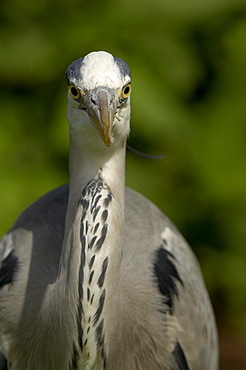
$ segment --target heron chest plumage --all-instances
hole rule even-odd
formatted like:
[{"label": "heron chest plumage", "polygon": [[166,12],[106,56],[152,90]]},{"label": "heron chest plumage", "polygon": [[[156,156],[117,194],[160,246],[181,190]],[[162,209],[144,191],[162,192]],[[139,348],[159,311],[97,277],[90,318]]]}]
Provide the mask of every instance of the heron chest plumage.
[{"label": "heron chest plumage", "polygon": [[80,228],[80,236],[81,250],[78,285],[78,330],[80,347],[82,352],[82,358],[88,366],[88,368],[92,368],[97,360],[98,356],[102,356],[102,362],[106,362],[104,350],[104,304],[107,297],[107,289],[105,286],[105,280],[107,273],[108,266],[111,262],[109,253],[107,247],[108,219],[111,209],[113,196],[109,187],[105,184],[101,178],[96,178],[89,183],[85,188],[79,204],[82,208],[82,214]]}]

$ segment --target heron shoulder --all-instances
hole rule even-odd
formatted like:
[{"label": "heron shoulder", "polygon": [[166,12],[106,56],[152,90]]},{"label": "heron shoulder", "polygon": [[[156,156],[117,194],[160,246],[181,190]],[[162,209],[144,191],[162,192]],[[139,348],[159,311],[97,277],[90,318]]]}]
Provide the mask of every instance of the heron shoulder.
[{"label": "heron shoulder", "polygon": [[[207,364],[207,368],[216,369],[218,360],[217,343],[217,334],[214,315],[199,264],[193,251],[179,231],[164,213],[154,204],[142,195],[130,189],[126,189],[126,228],[125,257],[124,266],[134,266],[132,273],[145,283],[145,274],[151,274],[153,284],[157,289],[152,288],[152,294],[158,290],[160,299],[163,303],[163,313],[174,338],[172,351],[181,367],[186,370],[185,360],[195,368],[199,368],[198,364],[202,357],[202,362]],[[130,259],[135,261],[130,263]]]}]

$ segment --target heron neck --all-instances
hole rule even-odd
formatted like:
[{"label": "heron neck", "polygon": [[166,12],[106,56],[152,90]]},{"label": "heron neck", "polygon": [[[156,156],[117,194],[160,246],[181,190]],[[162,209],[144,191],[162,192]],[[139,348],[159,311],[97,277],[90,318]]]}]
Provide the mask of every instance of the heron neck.
[{"label": "heron neck", "polygon": [[70,222],[75,214],[79,199],[81,198],[83,190],[89,182],[96,178],[100,177],[110,188],[122,212],[122,218],[124,215],[124,204],[125,182],[125,153],[126,143],[122,143],[122,145],[115,148],[107,147],[103,144],[103,147],[97,149],[92,143],[91,145],[86,142],[80,142],[77,137],[78,136],[70,133],[70,147],[69,164],[70,174],[69,197],[66,224],[70,229]]},{"label": "heron neck", "polygon": [[[86,186],[94,179],[100,178],[110,189],[114,198],[115,206],[112,212],[117,212],[122,223],[124,223],[124,205],[125,183],[125,152],[126,142],[116,148],[101,148],[97,150],[86,142],[80,142],[78,139],[79,135],[70,134],[70,149],[69,162],[70,174],[69,195],[65,226],[65,230],[61,262],[68,274],[66,266],[68,261],[71,257],[71,249],[75,243],[71,241],[71,234],[78,234],[78,230],[80,226],[80,220],[82,213],[81,207],[79,207],[79,202],[83,196],[83,192]],[[77,251],[79,254],[79,243],[77,243]]]},{"label": "heron neck", "polygon": [[[71,142],[70,157],[70,183],[68,207],[66,216],[65,231],[60,266],[58,295],[62,289],[60,296],[67,296],[65,304],[70,317],[74,317],[74,324],[78,329],[79,346],[89,353],[92,364],[98,359],[98,348],[103,346],[100,335],[105,335],[105,338],[115,336],[116,329],[112,323],[117,323],[117,318],[121,309],[120,282],[120,268],[123,248],[124,228],[124,203],[125,181],[125,144],[114,150],[110,148],[96,155],[93,149],[91,153]],[[110,329],[106,332],[102,333],[104,323]]]}]

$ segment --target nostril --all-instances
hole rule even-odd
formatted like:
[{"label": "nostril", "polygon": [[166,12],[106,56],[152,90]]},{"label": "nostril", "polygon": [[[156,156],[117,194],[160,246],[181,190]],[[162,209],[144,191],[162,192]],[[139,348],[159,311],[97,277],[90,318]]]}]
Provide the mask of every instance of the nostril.
[{"label": "nostril", "polygon": [[92,98],[91,97],[91,102],[95,105],[96,105],[96,101]]}]

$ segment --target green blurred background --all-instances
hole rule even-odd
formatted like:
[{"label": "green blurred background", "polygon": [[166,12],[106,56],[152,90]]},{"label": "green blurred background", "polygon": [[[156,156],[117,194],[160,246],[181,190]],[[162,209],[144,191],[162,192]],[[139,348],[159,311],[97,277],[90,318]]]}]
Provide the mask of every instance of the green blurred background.
[{"label": "green blurred background", "polygon": [[64,74],[67,67],[73,60],[94,50],[106,50],[125,60],[131,68],[133,77],[132,110],[132,128],[129,144],[135,148],[150,154],[167,153],[166,159],[155,161],[127,154],[127,184],[150,198],[173,220],[192,246],[200,261],[216,314],[220,334],[221,348],[221,369],[246,370],[246,251],[245,247],[246,227],[246,44],[246,0],[157,0],[147,1],[139,0],[111,1],[45,0],[41,1],[21,0],[2,0],[0,7],[0,109],[1,115],[0,150],[0,235],[8,229],[22,210],[43,193],[68,181],[68,131],[66,117],[66,96],[67,90]]}]

